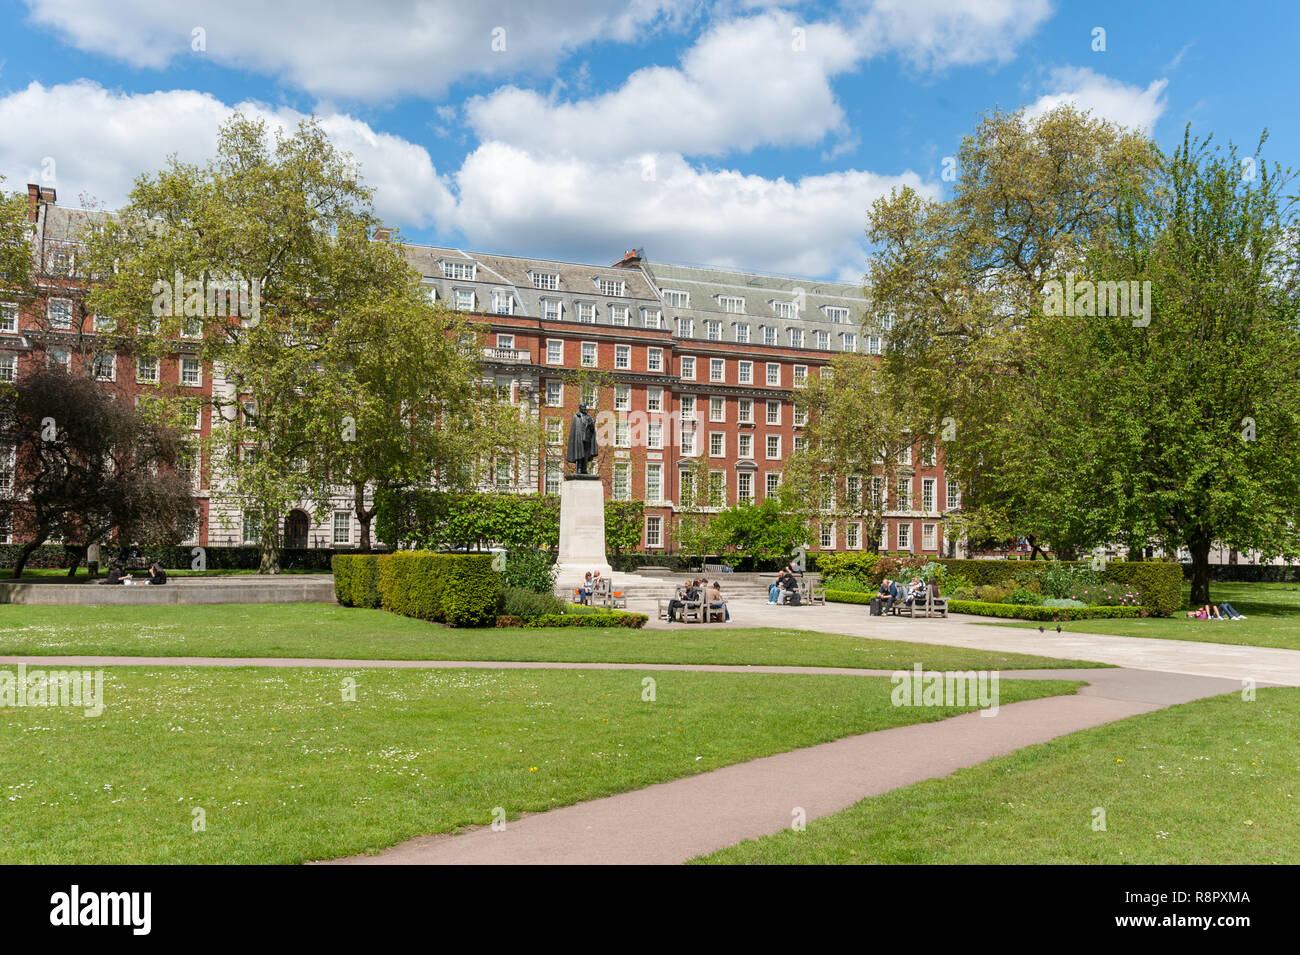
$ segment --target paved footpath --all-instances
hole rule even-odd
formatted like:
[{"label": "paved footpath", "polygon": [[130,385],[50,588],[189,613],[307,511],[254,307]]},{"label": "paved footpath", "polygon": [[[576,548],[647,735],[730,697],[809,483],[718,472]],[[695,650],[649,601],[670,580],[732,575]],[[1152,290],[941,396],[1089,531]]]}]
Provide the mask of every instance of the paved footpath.
[{"label": "paved footpath", "polygon": [[743,841],[785,830],[799,808],[809,820],[845,809],[861,799],[927,779],[940,777],[1034,743],[1181,702],[1238,690],[1239,681],[1123,669],[1002,671],[1002,678],[1089,679],[1078,695],[1004,704],[992,718],[972,713],[937,722],[895,728],[845,738],[515,820],[500,831],[480,827],[461,834],[418,837],[376,854],[333,860],[337,864],[677,864]]},{"label": "paved footpath", "polygon": [[[946,619],[871,617],[864,605],[834,604],[812,607],[786,607],[770,605],[761,600],[729,601],[733,627],[784,627],[875,638],[1100,662],[1122,667],[1235,679],[1300,687],[1300,650],[1293,650],[1190,641],[1063,632],[1009,627],[981,624],[986,618],[955,614]],[[630,609],[650,614],[650,629],[672,629],[702,626],[698,624],[667,624],[657,619],[657,604],[632,601]],[[1204,621],[1205,628],[1229,628],[1237,624]]]}]

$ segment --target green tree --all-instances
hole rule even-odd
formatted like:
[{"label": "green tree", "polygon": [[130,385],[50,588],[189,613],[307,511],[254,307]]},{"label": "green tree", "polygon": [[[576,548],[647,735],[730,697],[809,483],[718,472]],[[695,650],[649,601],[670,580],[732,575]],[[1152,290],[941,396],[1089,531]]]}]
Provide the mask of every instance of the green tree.
[{"label": "green tree", "polygon": [[30,296],[32,288],[33,249],[31,231],[31,224],[28,220],[28,199],[25,194],[4,191],[4,177],[0,175],[0,290],[9,298],[23,300]]},{"label": "green tree", "polygon": [[[165,170],[138,178],[127,206],[86,244],[97,283],[90,297],[95,311],[115,317],[129,348],[161,356],[191,355],[218,372],[210,400],[215,426],[207,449],[215,483],[241,501],[246,512],[260,515],[261,573],[278,571],[281,515],[300,501],[324,511],[340,484],[354,491],[368,480],[382,485],[420,481],[427,474],[425,453],[452,485],[474,480],[468,452],[481,421],[475,389],[466,387],[465,374],[474,364],[436,337],[450,328],[419,295],[418,280],[394,244],[374,239],[380,225],[352,159],[336,150],[315,120],[271,138],[261,122],[236,115],[220,131],[216,156],[202,168],[170,159]],[[411,348],[410,373],[392,374]],[[363,344],[370,333],[382,348],[367,352]]]},{"label": "green tree", "polygon": [[1059,377],[1062,400],[1071,399],[1063,427],[1034,407],[1022,421],[1036,457],[1061,456],[1070,443],[1082,439],[1093,459],[1076,477],[1075,499],[1093,540],[1120,540],[1137,547],[1150,540],[1173,552],[1186,547],[1192,558],[1192,603],[1209,602],[1209,553],[1214,542],[1271,556],[1298,554],[1296,520],[1300,510],[1300,474],[1288,463],[1300,460],[1300,314],[1296,294],[1297,224],[1293,199],[1285,195],[1293,175],[1263,159],[1264,138],[1250,157],[1186,136],[1161,165],[1161,188],[1149,204],[1129,203],[1123,210],[1121,235],[1095,249],[1088,262],[1089,275],[1151,284],[1151,310],[1146,318],[1110,317],[1043,320],[1033,341],[1046,343],[1038,378]]},{"label": "green tree", "polygon": [[[1065,106],[1038,117],[996,111],[985,117],[959,149],[959,177],[951,200],[931,202],[907,188],[875,203],[866,230],[878,249],[867,274],[866,292],[877,314],[893,316],[884,362],[889,401],[925,421],[924,431],[941,436],[946,471],[963,485],[963,514],[946,522],[972,539],[1030,533],[1051,542],[1058,552],[1069,553],[1090,537],[1074,518],[1075,489],[1069,482],[1034,483],[1032,493],[1009,493],[1009,489],[1027,490],[1024,435],[1011,424],[1033,381],[1036,342],[1020,332],[1042,311],[1044,282],[1071,269],[1082,270],[1091,250],[1120,231],[1116,208],[1155,189],[1160,156],[1146,137]],[[1058,460],[1067,479],[1081,447],[1077,444]]]}]

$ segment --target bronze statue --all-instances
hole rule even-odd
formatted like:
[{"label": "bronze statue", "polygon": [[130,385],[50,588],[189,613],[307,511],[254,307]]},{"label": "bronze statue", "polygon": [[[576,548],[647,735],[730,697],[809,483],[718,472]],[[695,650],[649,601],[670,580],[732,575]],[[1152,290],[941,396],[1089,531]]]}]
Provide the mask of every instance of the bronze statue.
[{"label": "bronze statue", "polygon": [[588,464],[597,456],[596,426],[595,422],[588,412],[586,404],[579,404],[578,410],[573,417],[569,431],[566,460],[577,465],[576,474],[586,475]]}]

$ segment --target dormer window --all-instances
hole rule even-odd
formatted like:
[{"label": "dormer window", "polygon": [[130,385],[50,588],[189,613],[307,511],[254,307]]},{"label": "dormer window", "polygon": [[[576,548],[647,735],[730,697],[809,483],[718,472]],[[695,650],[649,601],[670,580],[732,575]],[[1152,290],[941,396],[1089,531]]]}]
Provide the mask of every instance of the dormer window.
[{"label": "dormer window", "polygon": [[745,301],[743,297],[721,295],[717,297],[718,306],[725,312],[737,314],[745,314]]},{"label": "dormer window", "polygon": [[455,309],[469,311],[474,309],[475,305],[475,294],[472,290],[460,289],[455,289],[454,294]]},{"label": "dormer window", "polygon": [[689,293],[677,290],[664,290],[662,294],[665,302],[668,306],[678,308],[685,308],[689,307]]},{"label": "dormer window", "polygon": [[492,294],[492,311],[497,314],[503,314],[508,315],[513,314],[514,297],[508,290],[494,290]]},{"label": "dormer window", "polygon": [[830,321],[837,324],[847,324],[849,320],[849,309],[845,307],[827,306],[825,309],[825,313]]},{"label": "dormer window", "polygon": [[773,301],[772,306],[777,317],[785,319],[793,319],[797,317],[797,311],[796,304],[791,301]]},{"label": "dormer window", "polygon": [[596,278],[597,286],[601,295],[619,297],[625,296],[626,283],[622,281],[606,278]]},{"label": "dormer window", "polygon": [[542,289],[554,291],[559,289],[559,275],[554,273],[548,273],[529,271],[528,275],[534,286]]},{"label": "dormer window", "polygon": [[444,275],[452,280],[475,280],[476,265],[471,262],[443,260],[441,264]]},{"label": "dormer window", "polygon": [[884,315],[879,317],[878,322],[879,328],[882,330],[891,330],[894,325],[894,319],[893,315]]}]

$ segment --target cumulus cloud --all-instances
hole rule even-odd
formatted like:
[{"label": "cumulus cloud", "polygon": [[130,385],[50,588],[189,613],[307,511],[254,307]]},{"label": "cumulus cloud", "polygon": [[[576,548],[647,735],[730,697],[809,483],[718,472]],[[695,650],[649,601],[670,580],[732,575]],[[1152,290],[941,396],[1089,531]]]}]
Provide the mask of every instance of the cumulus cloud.
[{"label": "cumulus cloud", "polygon": [[574,49],[598,40],[629,42],[662,24],[679,20],[691,7],[688,0],[556,0],[527,4],[512,0],[386,0],[381,4],[361,4],[344,0],[224,0],[220,3],[184,0],[160,4],[155,0],[27,0],[31,21],[52,28],[76,48],[108,56],[136,67],[160,69],[185,58],[201,57],[220,64],[275,76],[317,95],[375,100],[404,93],[437,98],[455,81],[468,76],[493,77],[551,73],[557,62]]},{"label": "cumulus cloud", "polygon": [[[60,202],[74,204],[76,194],[86,193],[112,209],[123,205],[134,178],[142,172],[159,169],[172,152],[185,162],[203,163],[215,153],[217,127],[236,110],[261,117],[274,127],[294,128],[306,116],[293,110],[246,101],[232,108],[207,93],[181,90],[136,95],[112,91],[88,81],[46,87],[36,82],[0,99],[0,127],[7,131],[0,143],[0,170],[7,178],[6,187],[42,181],[61,189]],[[386,220],[416,228],[448,224],[454,216],[454,200],[424,148],[390,134],[378,132],[362,121],[336,112],[318,117],[336,145],[354,155],[367,182],[375,187],[375,211]],[[52,184],[41,176],[48,170],[55,176]]]},{"label": "cumulus cloud", "polygon": [[864,50],[872,56],[893,52],[919,69],[940,69],[990,62],[1008,62],[1014,55],[1016,48],[1042,25],[1052,13],[1051,0],[857,0],[849,0],[849,6],[861,12],[854,34]]},{"label": "cumulus cloud", "polygon": [[866,210],[876,198],[906,184],[934,197],[939,190],[910,172],[893,177],[855,170],[806,177],[793,181],[743,174],[734,170],[698,168],[675,153],[606,160],[568,156],[546,158],[503,143],[486,143],[474,151],[456,174],[459,225],[471,247],[599,262],[631,247],[645,247],[652,260],[696,262],[809,276],[862,273],[866,259],[862,241]]},{"label": "cumulus cloud", "polygon": [[719,23],[702,35],[683,57],[680,67],[651,66],[632,73],[620,88],[582,101],[559,103],[530,90],[507,86],[485,97],[474,97],[466,104],[467,121],[481,140],[505,142],[549,154],[577,153],[605,158],[650,150],[681,152],[692,155],[718,155],[766,144],[789,145],[816,142],[843,123],[844,114],[829,84],[832,77],[853,67],[859,56],[849,33],[831,23],[804,24],[786,12],[778,12]]},{"label": "cumulus cloud", "polygon": [[1067,67],[1053,70],[1047,84],[1050,91],[1026,108],[1029,116],[1037,117],[1060,105],[1071,104],[1079,109],[1090,110],[1096,115],[1121,125],[1150,132],[1167,105],[1163,95],[1168,83],[1166,79],[1155,80],[1145,88],[1124,83],[1086,68]]}]

